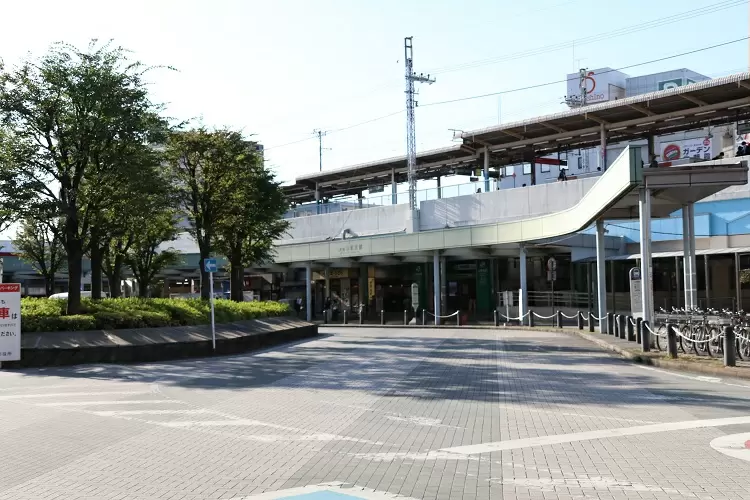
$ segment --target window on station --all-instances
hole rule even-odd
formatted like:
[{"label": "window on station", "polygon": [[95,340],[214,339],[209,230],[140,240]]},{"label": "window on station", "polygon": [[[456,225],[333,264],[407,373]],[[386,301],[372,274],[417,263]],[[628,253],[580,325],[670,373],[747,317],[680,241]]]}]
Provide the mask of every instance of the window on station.
[{"label": "window on station", "polygon": [[514,173],[514,166],[507,166],[505,167],[504,168],[504,176],[508,177],[513,175]]},{"label": "window on station", "polygon": [[530,175],[531,173],[531,164],[527,163],[523,164],[523,174],[526,175]]},{"label": "window on station", "polygon": [[542,164],[541,167],[541,173],[549,173],[550,171],[550,165]]}]

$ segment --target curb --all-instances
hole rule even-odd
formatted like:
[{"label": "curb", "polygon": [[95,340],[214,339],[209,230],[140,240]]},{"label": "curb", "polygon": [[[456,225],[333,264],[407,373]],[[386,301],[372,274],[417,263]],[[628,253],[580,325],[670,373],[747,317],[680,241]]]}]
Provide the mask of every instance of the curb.
[{"label": "curb", "polygon": [[558,329],[554,331],[577,336],[587,340],[606,350],[613,352],[625,359],[639,364],[678,371],[687,372],[698,373],[710,375],[746,379],[750,380],[750,371],[744,368],[719,366],[715,367],[701,365],[687,361],[664,359],[647,356],[627,350],[596,337],[586,332],[582,332],[578,330],[572,330]]}]

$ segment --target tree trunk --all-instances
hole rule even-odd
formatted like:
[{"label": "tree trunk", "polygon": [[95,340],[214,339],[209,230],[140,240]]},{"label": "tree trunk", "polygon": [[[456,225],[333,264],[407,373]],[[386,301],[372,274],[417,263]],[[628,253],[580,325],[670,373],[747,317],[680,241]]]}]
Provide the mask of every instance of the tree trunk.
[{"label": "tree trunk", "polygon": [[118,254],[115,258],[111,271],[107,276],[109,282],[110,292],[110,298],[120,298],[122,295],[121,285],[122,279],[122,268],[124,264],[124,256]]},{"label": "tree trunk", "polygon": [[91,290],[91,296],[93,300],[100,300],[102,297],[102,280],[103,252],[96,244],[92,243],[92,247],[90,251],[91,262],[91,281],[92,285]]},{"label": "tree trunk", "polygon": [[54,293],[54,272],[51,277],[45,277],[44,282],[45,280],[45,293],[47,297],[48,297]]},{"label": "tree trunk", "polygon": [[148,298],[149,296],[149,288],[148,284],[138,281],[138,297],[141,298]]},{"label": "tree trunk", "polygon": [[240,251],[234,251],[230,257],[230,297],[232,301],[241,302],[244,300],[243,292],[244,284],[244,267],[242,264],[242,256]]},{"label": "tree trunk", "polygon": [[83,252],[81,242],[77,240],[73,241],[69,241],[67,247],[68,285],[67,315],[79,314],[81,307],[81,279]]},{"label": "tree trunk", "polygon": [[200,254],[200,260],[199,264],[201,276],[201,298],[204,300],[210,300],[210,281],[209,273],[205,272],[204,267],[204,260],[209,257],[209,253],[201,251]]}]

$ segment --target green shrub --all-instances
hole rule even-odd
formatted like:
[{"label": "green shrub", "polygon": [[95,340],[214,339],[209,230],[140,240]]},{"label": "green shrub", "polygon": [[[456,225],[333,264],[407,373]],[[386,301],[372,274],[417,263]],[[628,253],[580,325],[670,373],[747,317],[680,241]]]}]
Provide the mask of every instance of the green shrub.
[{"label": "green shrub", "polygon": [[[83,298],[81,310],[82,314],[69,316],[65,315],[66,301],[58,299],[23,298],[21,307],[23,332],[62,331],[75,331],[99,329],[108,329],[139,328],[194,325],[206,324],[210,322],[210,306],[208,302],[197,299],[167,299],[163,298],[145,299],[135,298],[103,299],[99,301]],[[238,303],[227,300],[215,300],[215,319],[218,324],[264,317],[288,315],[290,311],[287,305],[276,302],[246,302]]]}]

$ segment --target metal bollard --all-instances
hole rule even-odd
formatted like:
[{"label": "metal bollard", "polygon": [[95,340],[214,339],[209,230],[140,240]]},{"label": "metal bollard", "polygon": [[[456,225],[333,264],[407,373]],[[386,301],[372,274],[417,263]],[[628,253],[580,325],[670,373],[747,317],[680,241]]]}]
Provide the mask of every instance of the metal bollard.
[{"label": "metal bollard", "polygon": [[636,342],[641,345],[642,339],[642,321],[643,321],[641,317],[636,318]]},{"label": "metal bollard", "polygon": [[619,338],[625,340],[626,338],[626,316],[624,315],[619,315],[618,329],[619,337]]},{"label": "metal bollard", "polygon": [[631,342],[635,340],[634,325],[633,326],[632,316],[630,316],[626,318],[627,325],[626,330],[627,328],[627,340]]},{"label": "metal bollard", "polygon": [[423,326],[426,325],[426,310],[424,309],[422,309],[422,324]]},{"label": "metal bollard", "polygon": [[363,305],[360,305],[359,308],[359,323],[360,325],[363,324]]},{"label": "metal bollard", "polygon": [[499,326],[499,315],[497,310],[495,309],[493,312],[494,322],[494,326],[497,327]]},{"label": "metal bollard", "polygon": [[641,331],[641,342],[642,352],[649,352],[651,343],[650,337],[650,333],[648,329],[649,325],[649,321],[643,321]]},{"label": "metal bollard", "polygon": [[380,323],[381,325],[385,325],[384,312],[385,311],[381,309],[380,314]]},{"label": "metal bollard", "polygon": [[457,326],[461,326],[460,314],[460,310],[458,310],[456,315],[457,319]]},{"label": "metal bollard", "polygon": [[562,311],[560,310],[556,311],[557,325],[560,329],[561,328],[563,327],[563,320]]},{"label": "metal bollard", "polygon": [[323,311],[323,324],[326,324],[328,321],[328,311],[329,310],[325,309]]},{"label": "metal bollard", "polygon": [[611,334],[609,335],[613,334],[613,317],[612,313],[606,313],[606,331],[603,330],[602,333]]},{"label": "metal bollard", "polygon": [[736,340],[735,333],[732,326],[725,326],[723,330],[724,336],[724,365],[727,366],[732,367],[736,366]]},{"label": "metal bollard", "polygon": [[594,324],[595,318],[594,320],[594,315],[592,310],[588,310],[588,328],[590,333],[592,333],[595,331]]},{"label": "metal bollard", "polygon": [[529,309],[528,312],[528,326],[530,327],[534,327],[534,314],[533,310]]},{"label": "metal bollard", "polygon": [[343,323],[344,325],[348,324],[347,314],[347,310],[345,308],[343,311]]},{"label": "metal bollard", "polygon": [[668,353],[669,357],[674,358],[678,358],[677,347],[677,333],[676,328],[674,324],[667,324],[667,341]]},{"label": "metal bollard", "polygon": [[610,334],[615,336],[615,337],[619,338],[620,333],[619,332],[619,315],[615,314],[613,316],[613,327],[610,333]]},{"label": "metal bollard", "polygon": [[408,310],[404,310],[404,325],[408,325]]},{"label": "metal bollard", "polygon": [[583,330],[583,318],[582,313],[579,309],[577,312],[577,326],[579,330]]}]

